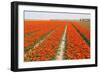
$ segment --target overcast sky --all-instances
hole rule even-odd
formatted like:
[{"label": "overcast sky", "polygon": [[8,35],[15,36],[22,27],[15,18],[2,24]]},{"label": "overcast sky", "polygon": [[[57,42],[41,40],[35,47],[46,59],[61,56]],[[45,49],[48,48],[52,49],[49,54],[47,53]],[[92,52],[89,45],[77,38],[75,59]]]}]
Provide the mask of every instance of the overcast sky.
[{"label": "overcast sky", "polygon": [[38,12],[34,11],[36,12],[32,11],[24,11],[24,19],[29,19],[33,20],[31,19],[36,20],[51,20],[49,19],[53,20],[54,18],[54,20],[59,19],[64,19],[65,20],[70,19],[68,20],[73,19],[71,20],[80,19],[90,19],[90,14],[80,13],[69,13],[65,12],[67,13],[63,13],[59,12],[61,13],[57,12]]}]

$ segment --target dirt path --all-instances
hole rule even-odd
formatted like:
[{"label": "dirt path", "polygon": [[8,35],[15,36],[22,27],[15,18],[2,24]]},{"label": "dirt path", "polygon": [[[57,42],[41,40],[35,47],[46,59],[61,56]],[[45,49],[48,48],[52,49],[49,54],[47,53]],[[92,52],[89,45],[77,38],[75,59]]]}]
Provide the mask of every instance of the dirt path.
[{"label": "dirt path", "polygon": [[66,34],[67,26],[66,26],[62,37],[61,40],[58,50],[56,57],[57,60],[62,60],[63,58],[64,51],[66,42]]}]

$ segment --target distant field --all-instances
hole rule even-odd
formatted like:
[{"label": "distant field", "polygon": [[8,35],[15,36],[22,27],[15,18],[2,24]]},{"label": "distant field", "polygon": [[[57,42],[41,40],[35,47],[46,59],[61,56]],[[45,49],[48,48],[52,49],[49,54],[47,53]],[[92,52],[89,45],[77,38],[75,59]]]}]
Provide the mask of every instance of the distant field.
[{"label": "distant field", "polygon": [[25,20],[24,23],[24,60],[25,62],[36,61],[43,61],[60,60],[70,60],[77,59],[75,60],[82,59],[89,59],[90,57],[90,22],[80,21],[74,21],[58,20]]}]

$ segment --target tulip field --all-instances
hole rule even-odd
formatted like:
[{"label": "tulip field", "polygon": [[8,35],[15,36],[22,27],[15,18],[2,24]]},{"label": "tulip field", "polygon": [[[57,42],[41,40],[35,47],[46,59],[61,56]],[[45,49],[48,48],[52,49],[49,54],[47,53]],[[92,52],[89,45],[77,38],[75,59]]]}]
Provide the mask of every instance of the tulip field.
[{"label": "tulip field", "polygon": [[44,61],[61,60],[72,60],[85,59],[89,59],[90,57],[90,29],[86,26],[82,26],[85,25],[80,23],[83,23],[79,21],[59,20],[25,20],[24,23],[24,60],[25,62],[36,61]]}]

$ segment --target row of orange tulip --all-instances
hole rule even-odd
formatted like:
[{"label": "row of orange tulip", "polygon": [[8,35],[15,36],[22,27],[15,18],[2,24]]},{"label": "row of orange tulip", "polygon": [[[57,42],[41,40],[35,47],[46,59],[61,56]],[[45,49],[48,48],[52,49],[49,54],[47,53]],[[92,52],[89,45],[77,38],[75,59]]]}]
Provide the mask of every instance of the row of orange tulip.
[{"label": "row of orange tulip", "polygon": [[[67,35],[67,40],[66,45],[67,43],[65,52],[64,54],[64,57],[67,59],[85,59],[90,58],[90,48],[89,47],[79,34],[76,30],[72,25],[72,23],[70,23],[69,25],[68,23],[67,33],[66,37]],[[74,25],[78,25],[76,24],[74,23]],[[85,29],[84,28],[84,30],[85,30]]]}]

